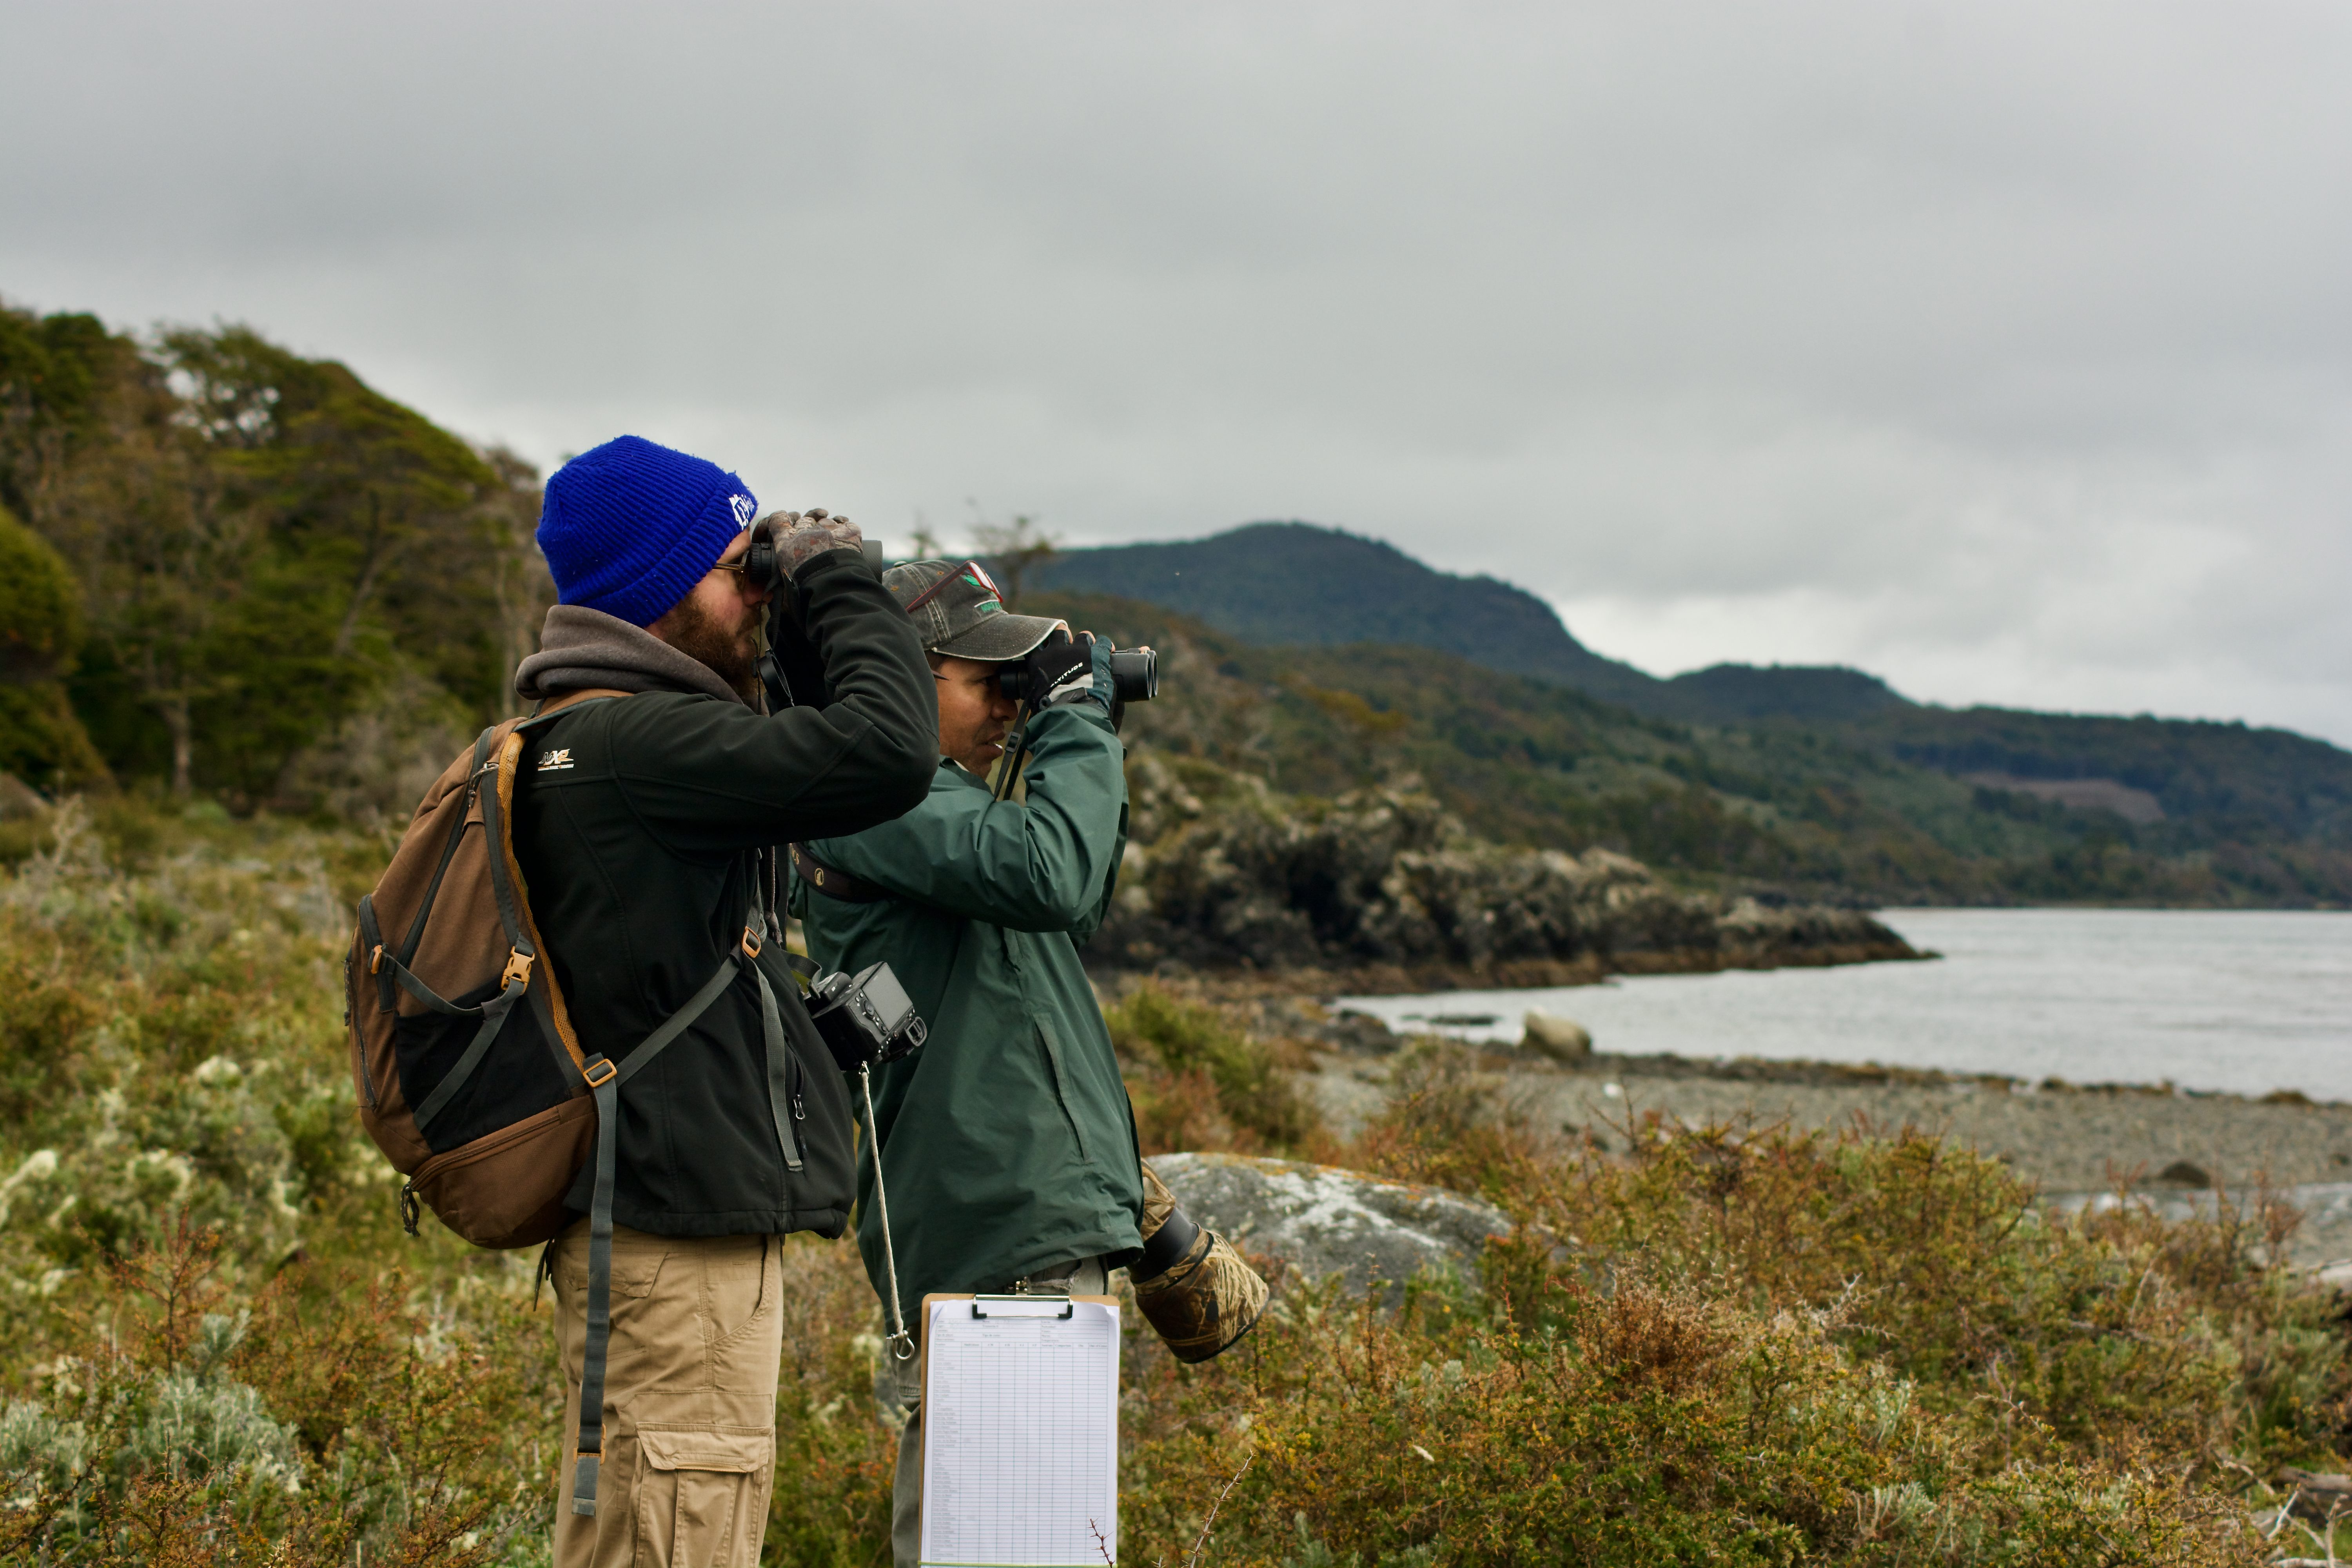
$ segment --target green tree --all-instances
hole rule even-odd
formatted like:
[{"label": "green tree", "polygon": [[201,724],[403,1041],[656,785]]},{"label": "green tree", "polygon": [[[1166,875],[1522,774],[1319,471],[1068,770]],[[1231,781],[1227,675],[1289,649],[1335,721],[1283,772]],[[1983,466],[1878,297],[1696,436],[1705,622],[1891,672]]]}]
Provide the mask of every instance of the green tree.
[{"label": "green tree", "polygon": [[85,316],[42,318],[0,308],[0,496],[18,498],[27,522],[68,561],[89,612],[87,643],[71,690],[102,751],[123,773],[163,775],[179,794],[208,786],[236,804],[304,808],[318,803],[322,752],[341,777],[374,771],[372,750],[442,746],[468,713],[485,721],[511,710],[510,670],[531,647],[552,588],[532,538],[540,498],[537,472],[511,452],[482,452],[371,387],[340,363],[304,359],[240,325],[165,331],[146,346]]},{"label": "green tree", "polygon": [[0,507],[0,770],[52,788],[105,781],[107,770],[68,701],[60,677],[70,669],[83,633],[79,590],[67,564],[49,545],[6,510]]},{"label": "green tree", "polygon": [[31,509],[28,520],[71,563],[85,593],[100,668],[116,673],[167,731],[172,784],[181,794],[190,789],[194,751],[194,708],[218,679],[203,653],[216,625],[238,600],[252,521],[230,498],[160,368],[110,338],[103,349],[80,340],[86,381],[55,374],[44,384],[70,391],[74,398],[34,406],[16,454],[15,484]]},{"label": "green tree", "polygon": [[100,410],[109,387],[142,369],[135,342],[110,333],[96,317],[77,312],[40,316],[0,303],[0,503],[37,524],[47,488],[59,478],[66,464],[101,429]]},{"label": "green tree", "polygon": [[372,389],[341,363],[302,360],[243,327],[166,333],[161,350],[231,506],[256,526],[246,554],[252,588],[205,651],[214,684],[200,717],[217,738],[207,775],[239,799],[292,805],[291,775],[309,747],[330,743],[347,721],[398,694],[388,688],[420,681],[457,695],[467,708],[489,714],[502,708],[504,651],[513,639],[499,585],[513,487],[466,443]]}]

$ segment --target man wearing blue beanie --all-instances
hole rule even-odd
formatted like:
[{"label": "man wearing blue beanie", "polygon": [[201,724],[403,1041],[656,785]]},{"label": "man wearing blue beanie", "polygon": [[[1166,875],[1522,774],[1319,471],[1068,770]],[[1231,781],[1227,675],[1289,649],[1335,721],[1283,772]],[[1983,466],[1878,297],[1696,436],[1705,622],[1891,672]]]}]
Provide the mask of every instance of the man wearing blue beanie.
[{"label": "man wearing blue beanie", "polygon": [[[529,732],[511,808],[515,856],[558,1005],[554,1071],[612,1073],[609,1177],[592,1157],[565,1202],[579,1215],[547,1249],[569,1397],[554,1546],[557,1565],[757,1563],[775,1468],[773,1415],[782,1347],[781,1237],[798,1230],[839,1237],[855,1199],[853,1125],[845,1081],[810,1024],[785,956],[776,897],[780,844],[862,831],[923,802],[937,762],[934,683],[915,628],[866,560],[856,527],[821,510],[754,520],[756,500],[738,478],[702,459],[625,435],[571,460],[549,480],[538,538],[560,591],[538,651],[519,666],[517,691],[561,712]],[[797,705],[768,712],[755,663],[771,589],[785,597],[769,622]],[[744,569],[755,537],[772,542],[782,580],[762,584]],[[600,1255],[590,1215],[609,1214],[609,1255]]]}]

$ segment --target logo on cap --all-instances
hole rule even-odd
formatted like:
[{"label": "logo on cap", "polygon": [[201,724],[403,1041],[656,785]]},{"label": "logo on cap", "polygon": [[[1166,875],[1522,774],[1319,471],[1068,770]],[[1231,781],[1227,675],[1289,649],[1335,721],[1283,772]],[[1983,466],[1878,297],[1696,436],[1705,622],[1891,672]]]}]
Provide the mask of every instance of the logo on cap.
[{"label": "logo on cap", "polygon": [[751,524],[756,508],[754,498],[745,494],[738,493],[730,497],[730,505],[740,530],[748,529]]}]

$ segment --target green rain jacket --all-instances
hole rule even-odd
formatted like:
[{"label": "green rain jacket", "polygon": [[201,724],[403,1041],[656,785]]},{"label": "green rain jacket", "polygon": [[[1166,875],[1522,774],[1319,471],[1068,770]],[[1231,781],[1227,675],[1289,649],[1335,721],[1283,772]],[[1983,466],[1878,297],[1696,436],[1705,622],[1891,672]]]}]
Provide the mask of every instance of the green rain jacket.
[{"label": "green rain jacket", "polygon": [[[1076,949],[1107,914],[1128,832],[1123,750],[1106,715],[1086,701],[1043,710],[1029,721],[1025,802],[993,802],[987,784],[954,763],[942,762],[923,804],[898,818],[853,836],[806,843],[814,859],[893,896],[876,902],[846,903],[795,880],[791,907],[803,920],[812,958],[849,973],[887,960],[930,1028],[926,1046],[875,1071],[876,1115],[901,1296],[910,1324],[924,1293],[992,1290],[1054,1262],[1102,1254],[1116,1268],[1139,1252],[1141,1179],[1133,1118],[1107,1029]],[[858,1161],[859,1245],[878,1295],[887,1291],[870,1162]]]}]

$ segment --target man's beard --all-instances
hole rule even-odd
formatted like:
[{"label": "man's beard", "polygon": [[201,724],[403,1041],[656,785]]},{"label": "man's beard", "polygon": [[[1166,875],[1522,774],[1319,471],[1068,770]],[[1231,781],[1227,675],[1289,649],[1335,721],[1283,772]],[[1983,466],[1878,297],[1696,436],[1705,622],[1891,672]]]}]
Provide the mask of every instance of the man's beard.
[{"label": "man's beard", "polygon": [[749,618],[733,630],[690,597],[681,601],[665,620],[674,620],[663,640],[709,668],[750,705],[757,707],[760,684],[756,671],[756,647],[751,630],[756,622]]}]

